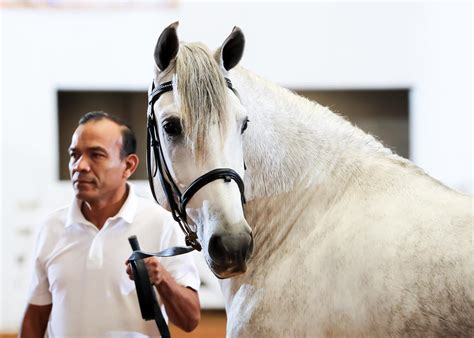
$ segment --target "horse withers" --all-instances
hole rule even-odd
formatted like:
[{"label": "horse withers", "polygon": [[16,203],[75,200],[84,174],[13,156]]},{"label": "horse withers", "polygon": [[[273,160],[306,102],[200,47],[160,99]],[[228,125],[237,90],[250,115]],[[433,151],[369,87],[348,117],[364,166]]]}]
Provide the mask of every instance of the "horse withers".
[{"label": "horse withers", "polygon": [[156,67],[153,88],[166,88],[151,103],[150,113],[160,148],[153,154],[167,168],[158,175],[164,186],[171,186],[170,191],[156,187],[158,201],[172,210],[177,210],[197,232],[208,265],[220,281],[225,300],[227,316],[227,336],[232,337],[409,336],[474,336],[473,198],[450,189],[429,176],[409,161],[396,155],[379,142],[327,108],[262,79],[238,65],[244,50],[244,35],[237,27],[214,53],[200,43],[179,43],[175,22],[165,29],[158,40],[154,55]]}]

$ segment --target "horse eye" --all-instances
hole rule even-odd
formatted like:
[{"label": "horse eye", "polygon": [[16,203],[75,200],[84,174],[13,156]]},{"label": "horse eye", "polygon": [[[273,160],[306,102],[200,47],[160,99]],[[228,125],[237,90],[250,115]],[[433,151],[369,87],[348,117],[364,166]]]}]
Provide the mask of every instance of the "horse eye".
[{"label": "horse eye", "polygon": [[246,118],[243,123],[241,129],[241,134],[243,134],[246,129],[247,129],[249,120],[250,119]]},{"label": "horse eye", "polygon": [[169,120],[164,123],[163,128],[166,133],[171,136],[177,136],[181,134],[182,129],[179,120]]}]

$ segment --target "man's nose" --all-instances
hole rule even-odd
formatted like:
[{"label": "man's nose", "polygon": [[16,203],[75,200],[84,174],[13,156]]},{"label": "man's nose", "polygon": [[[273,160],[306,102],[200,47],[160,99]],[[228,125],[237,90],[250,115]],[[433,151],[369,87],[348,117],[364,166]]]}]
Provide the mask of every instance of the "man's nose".
[{"label": "man's nose", "polygon": [[89,171],[90,169],[89,163],[87,159],[83,154],[82,156],[77,159],[76,162],[73,163],[73,168],[72,166],[73,171],[83,172],[85,171]]}]

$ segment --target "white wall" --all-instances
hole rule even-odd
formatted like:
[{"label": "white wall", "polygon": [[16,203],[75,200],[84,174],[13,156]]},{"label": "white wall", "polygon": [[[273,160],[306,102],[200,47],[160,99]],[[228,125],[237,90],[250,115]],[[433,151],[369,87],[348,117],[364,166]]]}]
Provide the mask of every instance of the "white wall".
[{"label": "white wall", "polygon": [[[151,78],[153,48],[160,31],[174,20],[180,20],[179,35],[186,41],[202,41],[216,48],[237,24],[246,33],[247,45],[242,65],[284,86],[295,88],[410,88],[410,131],[412,160],[432,175],[453,188],[472,191],[472,54],[472,9],[470,3],[344,3],[185,3],[176,9],[127,10],[23,10],[3,9],[1,16],[1,160],[3,164],[1,168],[1,267],[0,330],[16,331],[25,303],[25,296],[29,279],[30,259],[36,222],[48,212],[70,201],[71,191],[68,183],[58,181],[56,89],[61,88],[146,89]],[[139,182],[139,190],[148,195],[146,182]]]}]

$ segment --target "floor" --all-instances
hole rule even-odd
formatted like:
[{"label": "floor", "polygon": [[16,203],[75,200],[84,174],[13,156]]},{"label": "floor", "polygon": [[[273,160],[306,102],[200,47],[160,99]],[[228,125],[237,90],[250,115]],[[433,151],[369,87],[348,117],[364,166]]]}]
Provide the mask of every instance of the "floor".
[{"label": "floor", "polygon": [[[225,311],[221,310],[211,311],[207,310],[201,312],[201,321],[198,327],[191,333],[187,333],[183,331],[172,325],[170,325],[171,338],[224,338],[226,331],[226,318]],[[7,333],[0,333],[0,338],[16,338],[18,333],[5,334]]]},{"label": "floor", "polygon": [[192,333],[187,333],[177,328],[170,324],[170,332],[172,338],[224,338],[226,333],[226,318],[225,311],[201,311],[201,319],[200,323],[196,329]]}]

